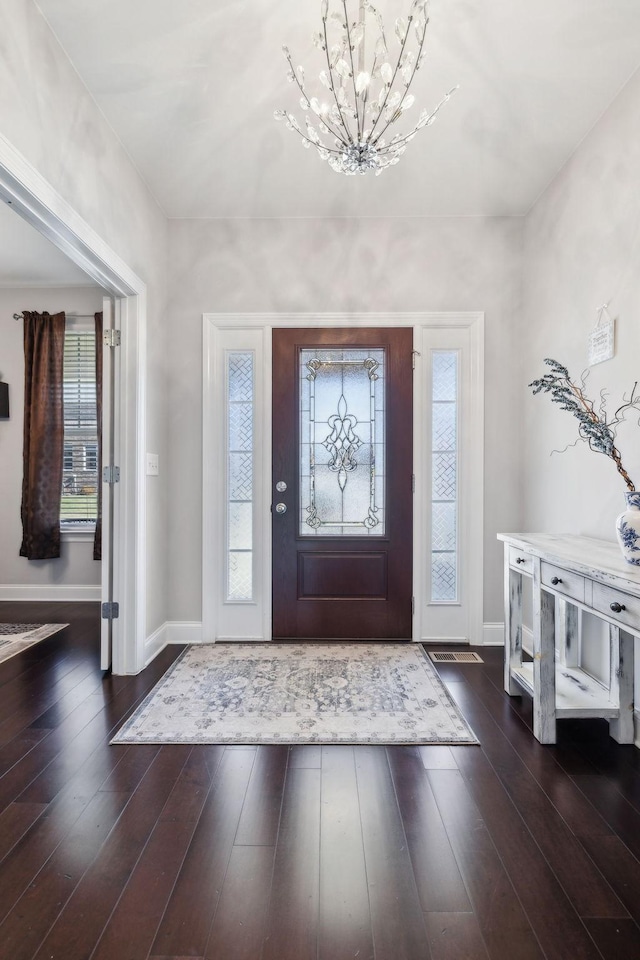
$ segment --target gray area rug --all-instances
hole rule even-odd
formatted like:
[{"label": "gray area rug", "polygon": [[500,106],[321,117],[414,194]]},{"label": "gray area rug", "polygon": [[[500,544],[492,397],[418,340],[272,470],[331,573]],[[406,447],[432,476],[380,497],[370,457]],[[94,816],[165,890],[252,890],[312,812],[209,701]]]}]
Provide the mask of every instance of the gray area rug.
[{"label": "gray area rug", "polygon": [[0,623],[0,663],[68,626],[66,623],[58,624],[18,624]]},{"label": "gray area rug", "polygon": [[115,743],[170,743],[307,744],[311,743],[390,744],[474,744],[478,742],[419,644],[352,642],[291,644],[255,643],[197,645],[187,648],[111,741]]}]

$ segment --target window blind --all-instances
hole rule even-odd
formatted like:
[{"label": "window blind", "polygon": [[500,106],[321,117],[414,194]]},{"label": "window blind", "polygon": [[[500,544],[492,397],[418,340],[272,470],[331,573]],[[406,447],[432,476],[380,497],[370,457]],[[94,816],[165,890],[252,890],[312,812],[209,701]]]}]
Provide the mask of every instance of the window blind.
[{"label": "window blind", "polygon": [[63,478],[61,498],[61,523],[68,525],[95,522],[97,517],[98,457],[95,352],[95,331],[66,328],[65,335],[64,358],[64,437]]}]

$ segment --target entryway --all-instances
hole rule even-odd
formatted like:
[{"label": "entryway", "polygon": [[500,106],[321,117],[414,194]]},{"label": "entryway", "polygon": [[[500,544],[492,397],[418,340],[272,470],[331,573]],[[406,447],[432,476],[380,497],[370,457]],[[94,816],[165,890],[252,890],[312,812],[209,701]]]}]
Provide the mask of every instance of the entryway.
[{"label": "entryway", "polygon": [[203,642],[285,639],[393,639],[464,643],[483,642],[483,315],[474,314],[322,315],[205,314],[203,320]]}]

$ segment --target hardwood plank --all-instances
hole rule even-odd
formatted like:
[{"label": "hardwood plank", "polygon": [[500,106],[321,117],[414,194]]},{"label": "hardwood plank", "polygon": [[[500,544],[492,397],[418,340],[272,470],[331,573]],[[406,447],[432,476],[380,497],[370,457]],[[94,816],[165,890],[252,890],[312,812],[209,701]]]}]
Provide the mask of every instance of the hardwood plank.
[{"label": "hardwood plank", "polygon": [[14,846],[39,818],[47,808],[47,804],[17,804],[13,803],[0,814],[0,863]]},{"label": "hardwood plank", "polygon": [[586,921],[587,928],[605,960],[637,960],[640,956],[640,929],[633,920],[627,920],[599,919],[593,918]]},{"label": "hardwood plank", "polygon": [[[126,794],[111,793],[105,794],[96,794],[67,836],[30,884],[0,925],[0,942],[12,960],[31,960],[39,945],[52,926],[79,881],[97,854],[100,847],[117,820],[128,799]],[[27,926],[24,922],[25,917],[30,918]]]},{"label": "hardwood plank", "polygon": [[[516,707],[521,705],[521,697],[510,698],[482,672],[468,673],[463,682],[479,699],[518,756],[556,808],[572,831],[581,836],[586,835],[603,836],[612,834],[611,828],[579,789],[572,779],[572,773],[595,773],[593,766],[574,748],[564,742],[563,733],[567,720],[559,724],[559,742],[554,746],[542,745],[532,736],[529,728],[518,722],[513,722],[518,713]],[[449,685],[454,697],[457,689]]]},{"label": "hardwood plank", "polygon": [[275,850],[272,846],[260,845],[256,846],[235,846],[232,851],[219,902],[205,952],[205,960],[259,960],[266,931],[267,917]]},{"label": "hardwood plank", "polygon": [[235,839],[235,845],[258,845],[275,846],[277,838],[289,753],[288,746],[262,746],[258,748]]},{"label": "hardwood plank", "polygon": [[[129,801],[105,845],[75,888],[49,932],[34,955],[35,960],[46,960],[59,956],[69,960],[85,960],[91,954],[146,843],[170,792],[190,752],[191,747],[173,746],[161,749],[136,791]],[[114,795],[105,793],[100,795],[107,800]]]},{"label": "hardwood plank", "polygon": [[[579,916],[626,917],[628,913],[586,853],[584,849],[533,777],[522,763],[496,723],[471,691],[464,684],[456,684],[455,693],[467,717],[480,737],[483,745],[482,753],[469,750],[460,754],[459,767],[469,783],[477,784],[479,776],[484,776],[496,804],[495,813],[511,817],[515,826],[519,826],[513,815],[521,816],[521,811],[527,811],[523,822],[554,873]],[[484,755],[493,773],[512,802],[512,807],[505,803],[503,795],[492,780],[492,775],[482,761]],[[482,813],[485,807],[477,800]]]},{"label": "hardwood plank", "polygon": [[428,771],[427,775],[459,866],[485,943],[492,960],[544,960],[544,955],[480,813],[469,795],[461,774],[457,771]]},{"label": "hardwood plank", "polygon": [[477,919],[473,913],[426,913],[426,921],[432,960],[490,960],[478,923]]},{"label": "hardwood plank", "polygon": [[574,960],[598,960],[598,953],[580,918],[518,812],[481,752],[477,751],[474,758],[468,753],[461,766],[467,789],[478,807],[500,857],[530,922],[534,926],[537,938],[548,960],[565,960],[568,955]]},{"label": "hardwood plank", "polygon": [[160,820],[174,820],[184,822],[194,822],[198,821],[215,775],[224,756],[225,748],[221,745],[196,745],[193,749],[160,815]]},{"label": "hardwood plank", "polygon": [[252,751],[225,751],[216,773],[184,862],[150,952],[162,956],[187,955],[203,957],[231,853],[255,755]]},{"label": "hardwood plank", "polygon": [[384,747],[360,747],[356,754],[356,766],[366,867],[371,908],[371,918],[376,960],[411,960],[430,957],[425,923],[399,809]]},{"label": "hardwood plank", "polygon": [[131,747],[125,747],[125,751],[121,758],[112,771],[100,787],[100,791],[105,792],[111,791],[129,793],[133,792],[143,778],[160,749],[159,745],[142,744]]},{"label": "hardwood plank", "polygon": [[640,813],[618,789],[617,785],[604,776],[587,776],[581,775],[573,778],[576,784],[617,834],[624,842],[638,859],[640,859]]},{"label": "hardwood plank", "polygon": [[76,662],[69,660],[65,668],[56,669],[55,660],[48,672],[28,681],[21,677],[19,683],[10,684],[7,688],[3,688],[0,713],[0,745],[4,745],[20,732],[30,725],[47,726],[43,719],[54,705],[59,705],[70,712],[84,696],[94,692],[101,686],[101,676],[93,665],[82,661]]},{"label": "hardwood plank", "polygon": [[280,828],[276,850],[270,899],[267,920],[267,932],[261,960],[317,960],[319,902],[320,838],[320,770],[308,768],[288,769],[283,800]]},{"label": "hardwood plank", "polygon": [[165,820],[158,822],[116,905],[114,910],[101,934],[92,960],[139,960],[147,956],[152,944],[195,829],[194,821]]},{"label": "hardwood plank", "polygon": [[[118,727],[127,715],[144,697],[155,681],[154,677],[163,675],[166,660],[160,655],[152,665],[154,670],[144,676],[105,679],[102,691],[89,697],[47,737],[37,749],[42,748],[42,756],[38,758],[40,769],[37,775],[30,779],[16,799],[20,802],[50,802],[95,750],[104,743],[114,729]],[[33,750],[24,760],[28,759],[37,751]],[[119,678],[125,683],[116,683]]]},{"label": "hardwood plank", "polygon": [[419,752],[425,769],[457,769],[455,757],[450,747],[447,746],[435,745],[430,746],[424,745],[418,747]]},{"label": "hardwood plank", "polygon": [[614,836],[605,838],[599,838],[587,837],[581,838],[585,848],[608,881],[619,898],[628,910],[635,922],[640,926],[640,863],[619,838]]},{"label": "hardwood plank", "polygon": [[[422,909],[427,912],[454,914],[473,911],[449,840],[423,766],[422,750],[416,751],[409,748],[388,749],[389,761]],[[445,766],[432,769],[449,769]]]},{"label": "hardwood plank", "polygon": [[354,957],[372,956],[374,951],[368,888],[361,827],[360,806],[353,748],[348,746],[331,746],[322,748],[320,834],[320,880],[318,956],[330,960],[350,960]]},{"label": "hardwood plank", "polygon": [[290,769],[305,768],[321,769],[321,747],[317,745],[308,744],[310,745],[294,745],[289,748],[289,761],[288,765]]},{"label": "hardwood plank", "polygon": [[137,960],[148,955],[182,865],[215,773],[224,754],[224,746],[194,746],[175,783],[146,845],[103,932],[92,960],[110,960],[113,956],[123,960]]}]

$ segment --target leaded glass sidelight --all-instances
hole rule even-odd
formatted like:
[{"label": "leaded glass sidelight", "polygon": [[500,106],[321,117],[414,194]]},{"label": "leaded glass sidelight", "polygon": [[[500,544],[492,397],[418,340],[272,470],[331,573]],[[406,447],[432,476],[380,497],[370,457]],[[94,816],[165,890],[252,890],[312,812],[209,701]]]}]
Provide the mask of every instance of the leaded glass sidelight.
[{"label": "leaded glass sidelight", "polygon": [[385,535],[385,468],[384,425],[385,403],[385,349],[347,348],[318,348],[300,350],[300,534],[304,536],[344,537]]},{"label": "leaded glass sidelight", "polygon": [[432,455],[431,528],[431,600],[437,602],[455,602],[458,598],[458,538],[457,525],[458,501],[458,351],[433,351],[432,357]]},{"label": "leaded glass sidelight", "polygon": [[254,360],[252,351],[231,351],[226,354],[227,412],[227,537],[226,600],[231,601],[250,601],[253,597],[253,418],[254,392]]}]

